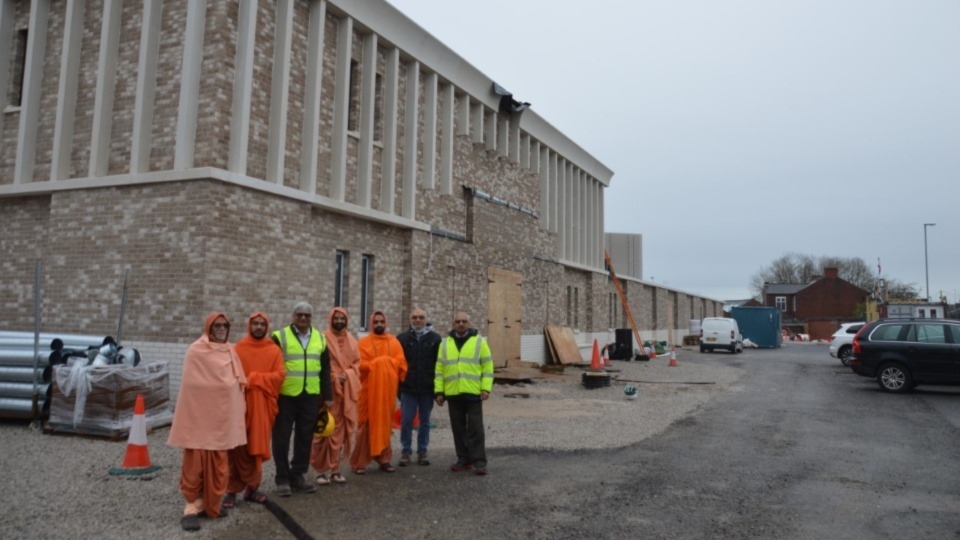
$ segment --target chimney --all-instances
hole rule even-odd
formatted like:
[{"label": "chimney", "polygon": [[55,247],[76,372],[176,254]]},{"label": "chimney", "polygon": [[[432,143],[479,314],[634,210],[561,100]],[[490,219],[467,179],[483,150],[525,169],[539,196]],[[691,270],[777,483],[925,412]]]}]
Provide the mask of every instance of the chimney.
[{"label": "chimney", "polygon": [[825,277],[828,279],[839,279],[838,273],[838,269],[835,267],[825,267],[824,270]]}]

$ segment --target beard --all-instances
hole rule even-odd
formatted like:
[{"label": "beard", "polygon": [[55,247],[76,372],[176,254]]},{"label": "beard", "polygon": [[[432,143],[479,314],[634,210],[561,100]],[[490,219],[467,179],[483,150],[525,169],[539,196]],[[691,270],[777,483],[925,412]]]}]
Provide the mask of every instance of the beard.
[{"label": "beard", "polygon": [[214,341],[223,343],[227,341],[228,331],[226,330],[215,329],[212,333],[212,337]]},{"label": "beard", "polygon": [[375,335],[381,335],[385,333],[385,327],[382,327],[378,326],[373,329]]},{"label": "beard", "polygon": [[339,332],[343,331],[346,327],[347,326],[346,322],[341,322],[337,321],[339,322],[334,322],[332,323],[332,327],[335,331]]},{"label": "beard", "polygon": [[253,338],[258,340],[263,339],[266,335],[266,331],[267,330],[258,328],[259,329],[253,329],[250,333]]}]

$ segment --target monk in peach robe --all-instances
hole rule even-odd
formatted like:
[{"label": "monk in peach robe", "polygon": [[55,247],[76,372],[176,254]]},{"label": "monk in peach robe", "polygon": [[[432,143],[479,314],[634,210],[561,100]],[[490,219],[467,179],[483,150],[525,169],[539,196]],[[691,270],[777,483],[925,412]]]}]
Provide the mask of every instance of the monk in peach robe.
[{"label": "monk in peach robe", "polygon": [[348,330],[348,313],[343,307],[334,307],[329,314],[328,327],[324,332],[330,361],[330,383],[333,395],[333,404],[327,408],[333,416],[335,423],[334,431],[330,436],[314,439],[310,463],[318,474],[314,480],[320,485],[327,485],[331,482],[342,484],[347,481],[340,472],[340,460],[349,456],[357,424],[357,405],[361,386],[360,381],[360,357],[356,339]]},{"label": "monk in peach robe", "polygon": [[402,346],[395,336],[386,332],[387,322],[383,312],[377,311],[371,316],[370,325],[372,333],[359,340],[360,357],[361,389],[358,408],[358,430],[357,441],[351,456],[351,466],[356,474],[363,474],[371,461],[376,461],[381,471],[396,472],[391,464],[392,454],[391,442],[392,420],[396,405],[399,382],[406,376],[407,366]]},{"label": "monk in peach robe", "polygon": [[236,503],[236,495],[242,491],[244,500],[262,504],[267,501],[267,496],[258,490],[262,480],[262,463],[271,458],[271,438],[273,425],[279,409],[278,404],[279,392],[285,376],[283,353],[269,337],[270,323],[267,315],[261,312],[251,314],[247,321],[247,335],[234,345],[247,379],[246,400],[246,424],[247,444],[237,447],[229,452],[230,478],[226,497],[223,502],[224,508],[233,508]]},{"label": "monk in peach robe", "polygon": [[246,443],[244,388],[247,380],[233,345],[228,342],[230,323],[224,313],[214,312],[206,317],[203,335],[189,346],[183,362],[182,379],[167,445],[184,449],[179,489],[187,502],[180,522],[184,530],[193,531],[200,529],[199,517],[225,517],[226,511],[221,508],[221,499],[227,490],[229,478],[228,451]]}]

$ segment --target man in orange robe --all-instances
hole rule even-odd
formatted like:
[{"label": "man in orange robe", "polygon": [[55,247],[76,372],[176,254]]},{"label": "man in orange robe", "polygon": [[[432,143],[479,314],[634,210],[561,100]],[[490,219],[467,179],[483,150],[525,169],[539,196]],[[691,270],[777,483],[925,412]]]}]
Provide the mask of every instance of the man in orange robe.
[{"label": "man in orange robe", "polygon": [[247,335],[238,342],[235,347],[247,379],[246,404],[246,424],[247,444],[235,448],[229,452],[230,478],[226,497],[223,502],[224,508],[233,508],[236,503],[236,494],[242,491],[244,500],[261,504],[267,501],[267,496],[258,490],[262,479],[262,463],[271,458],[271,437],[273,426],[278,410],[278,395],[285,376],[283,353],[269,337],[269,320],[265,313],[257,312],[249,316],[247,323]]},{"label": "man in orange robe", "polygon": [[356,474],[363,474],[371,461],[376,461],[383,472],[394,472],[395,468],[390,463],[392,456],[391,440],[392,420],[396,405],[399,381],[406,376],[407,366],[402,346],[395,336],[386,332],[387,321],[382,311],[375,311],[371,317],[370,323],[373,333],[359,340],[360,357],[361,389],[358,410],[358,430],[357,441],[351,457],[351,466]]},{"label": "man in orange robe", "polygon": [[224,313],[214,312],[207,316],[204,326],[204,334],[188,348],[183,364],[182,380],[168,440],[170,446],[183,448],[183,461],[179,487],[187,503],[180,522],[184,530],[193,531],[200,529],[199,516],[214,518],[227,515],[221,507],[221,499],[227,489],[229,478],[228,451],[246,443],[244,389],[246,381],[242,366],[233,345],[228,342],[230,324]]},{"label": "man in orange robe", "polygon": [[335,425],[334,431],[330,436],[314,439],[312,449],[310,462],[318,474],[315,480],[318,485],[326,485],[332,482],[342,484],[347,481],[340,472],[340,460],[350,455],[351,444],[357,425],[357,405],[361,386],[360,379],[360,357],[356,339],[348,330],[348,314],[343,307],[336,307],[331,310],[328,321],[328,328],[324,331],[330,360],[330,383],[333,390],[333,404],[327,408],[334,417]]}]

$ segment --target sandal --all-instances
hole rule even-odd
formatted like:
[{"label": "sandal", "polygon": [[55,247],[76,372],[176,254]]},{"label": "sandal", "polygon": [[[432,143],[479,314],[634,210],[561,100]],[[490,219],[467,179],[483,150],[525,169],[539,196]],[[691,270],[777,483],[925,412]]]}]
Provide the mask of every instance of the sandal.
[{"label": "sandal", "polygon": [[366,469],[362,468],[358,468],[353,471],[355,475],[362,475],[366,474]]},{"label": "sandal", "polygon": [[243,498],[245,501],[260,504],[265,504],[269,498],[265,494],[259,491],[256,491],[248,487],[244,489]]},{"label": "sandal", "polygon": [[392,466],[389,462],[385,463],[381,463],[379,466],[380,470],[387,473],[392,473],[396,471],[396,468]]},{"label": "sandal", "polygon": [[345,484],[346,480],[344,476],[343,476],[338,472],[336,472],[331,475],[331,478],[332,482],[339,484]]},{"label": "sandal", "polygon": [[315,477],[315,483],[319,485],[328,485],[331,481],[325,473],[324,474],[320,474]]},{"label": "sandal", "polygon": [[230,509],[235,508],[236,504],[236,493],[227,493],[224,497],[222,503],[222,508]]}]

